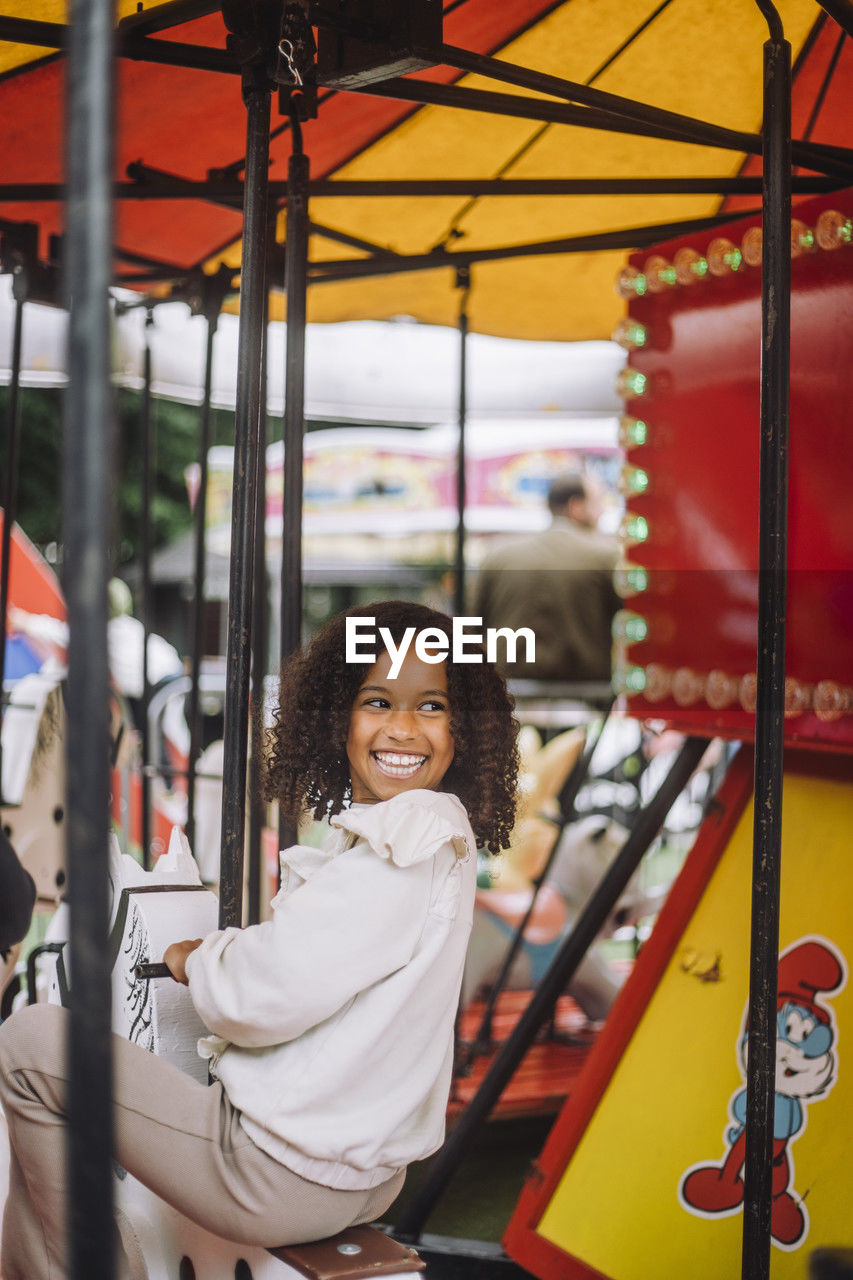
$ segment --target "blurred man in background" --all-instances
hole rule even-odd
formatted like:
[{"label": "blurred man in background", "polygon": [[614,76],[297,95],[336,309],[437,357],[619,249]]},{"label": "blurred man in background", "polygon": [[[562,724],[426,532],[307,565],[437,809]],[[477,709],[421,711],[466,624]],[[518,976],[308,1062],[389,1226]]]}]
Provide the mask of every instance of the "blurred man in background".
[{"label": "blurred man in background", "polygon": [[[532,628],[536,636],[535,663],[517,661],[501,669],[508,678],[574,682],[609,681],[611,674],[611,619],[621,603],[612,582],[617,556],[616,542],[596,531],[603,506],[603,496],[597,480],[572,471],[553,480],[547,497],[552,521],[546,530],[507,542],[486,555],[476,582],[472,614],[482,617],[484,627]],[[498,645],[499,662],[506,650]]]}]

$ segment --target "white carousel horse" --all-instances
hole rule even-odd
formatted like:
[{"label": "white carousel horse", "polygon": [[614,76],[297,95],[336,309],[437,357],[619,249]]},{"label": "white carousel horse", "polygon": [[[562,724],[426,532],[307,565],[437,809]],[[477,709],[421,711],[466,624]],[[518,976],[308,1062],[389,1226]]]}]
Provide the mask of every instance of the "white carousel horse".
[{"label": "white carousel horse", "polygon": [[[203,936],[217,928],[218,901],[202,884],[185,835],[177,827],[173,830],[168,853],[159,859],[153,871],[146,872],[121,852],[113,837],[110,870],[112,901],[109,944],[113,958],[113,1028],[205,1083],[208,1068],[195,1049],[197,1038],[207,1033],[193,1006],[187,988],[169,979],[143,980],[136,975],[137,965],[159,961],[167,945],[177,938]],[[176,1276],[205,1280],[296,1280],[307,1275],[339,1280],[384,1276],[388,1280],[402,1280],[423,1265],[414,1253],[369,1227],[355,1227],[328,1240],[273,1250],[236,1244],[198,1227],[123,1170],[116,1180],[116,1216],[124,1250],[128,1280],[174,1280]],[[49,980],[50,999],[62,1003],[70,982],[62,954],[42,957],[42,964],[52,970]],[[56,938],[68,924],[63,910],[48,931]]]}]

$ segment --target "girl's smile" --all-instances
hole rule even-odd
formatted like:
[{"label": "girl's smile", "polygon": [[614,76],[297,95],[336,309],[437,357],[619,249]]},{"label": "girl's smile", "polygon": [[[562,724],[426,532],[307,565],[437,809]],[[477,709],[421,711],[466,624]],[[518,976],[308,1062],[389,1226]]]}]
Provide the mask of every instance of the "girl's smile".
[{"label": "girl's smile", "polygon": [[427,665],[413,653],[407,654],[399,674],[392,680],[389,675],[391,659],[386,651],[367,673],[353,704],[346,746],[354,803],[377,803],[407,789],[437,790],[454,756],[454,746],[450,730],[450,706],[445,663]]}]

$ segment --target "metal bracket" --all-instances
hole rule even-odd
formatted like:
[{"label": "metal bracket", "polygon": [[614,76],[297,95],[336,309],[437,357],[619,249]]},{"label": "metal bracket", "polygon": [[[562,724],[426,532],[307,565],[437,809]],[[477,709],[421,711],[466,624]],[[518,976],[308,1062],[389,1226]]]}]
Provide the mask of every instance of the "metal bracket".
[{"label": "metal bracket", "polygon": [[443,23],[441,0],[409,0],[405,5],[396,0],[338,0],[337,10],[331,14],[315,7],[314,12],[320,26],[318,62],[318,80],[324,87],[344,89],[359,88],[433,65],[437,62],[431,51],[441,48]]}]

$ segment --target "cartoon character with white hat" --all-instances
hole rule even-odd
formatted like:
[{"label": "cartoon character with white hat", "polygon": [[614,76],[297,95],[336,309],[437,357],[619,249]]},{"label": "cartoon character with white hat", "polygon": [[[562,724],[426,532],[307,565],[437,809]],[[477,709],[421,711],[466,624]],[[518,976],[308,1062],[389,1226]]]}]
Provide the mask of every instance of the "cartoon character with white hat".
[{"label": "cartoon character with white hat", "polygon": [[[793,1187],[794,1173],[790,1145],[806,1126],[806,1103],[826,1098],[837,1077],[837,1031],[834,1011],[822,998],[839,992],[846,981],[846,963],[834,946],[824,939],[810,937],[799,940],[780,954],[778,976],[771,1236],[775,1245],[788,1250],[800,1247],[808,1233],[808,1215],[804,1203]],[[746,1088],[741,1088],[730,1099],[729,1111],[734,1123],[725,1134],[727,1149],[720,1163],[700,1163],[684,1171],[679,1188],[679,1200],[684,1208],[700,1217],[729,1216],[739,1211],[744,1197],[743,1169],[745,1154]],[[739,1044],[739,1057],[742,1074],[746,1076],[747,1038],[746,1012]]]}]

